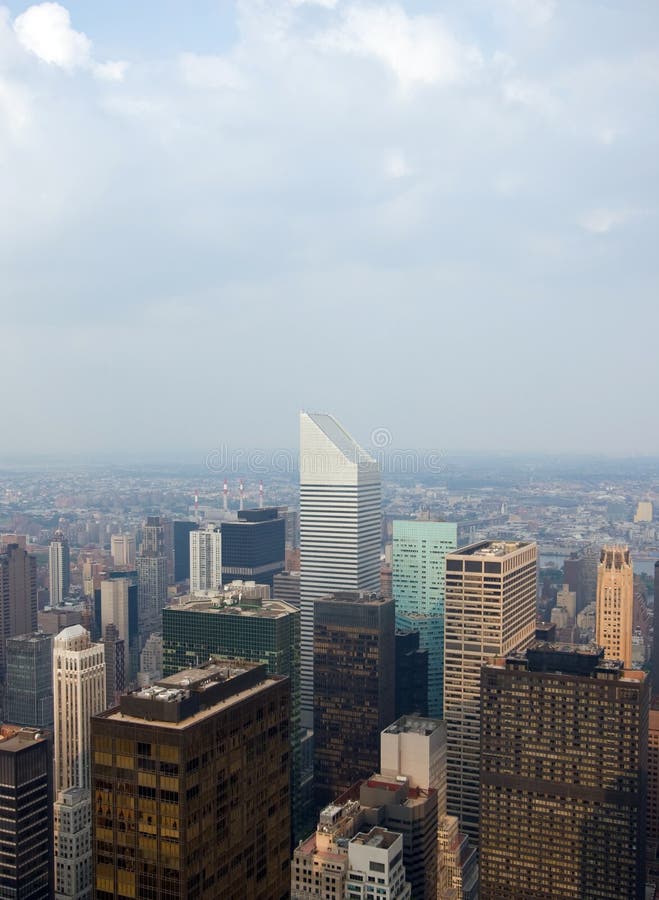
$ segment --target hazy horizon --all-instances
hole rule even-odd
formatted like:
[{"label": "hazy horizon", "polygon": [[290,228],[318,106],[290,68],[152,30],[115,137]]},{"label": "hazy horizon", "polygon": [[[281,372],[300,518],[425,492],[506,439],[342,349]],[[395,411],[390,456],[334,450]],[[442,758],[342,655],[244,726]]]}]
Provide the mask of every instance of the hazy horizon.
[{"label": "hazy horizon", "polygon": [[659,424],[649,405],[659,388],[659,367],[652,350],[659,327],[657,234],[659,55],[659,6],[649,0],[628,4],[547,0],[398,0],[200,0],[192,7],[173,0],[30,3],[11,0],[0,7],[0,295],[3,390],[0,459],[144,457],[175,459],[227,447],[296,449],[299,408],[329,411],[368,449],[371,435],[386,431],[391,448],[431,448],[439,452],[625,458],[659,457]]}]

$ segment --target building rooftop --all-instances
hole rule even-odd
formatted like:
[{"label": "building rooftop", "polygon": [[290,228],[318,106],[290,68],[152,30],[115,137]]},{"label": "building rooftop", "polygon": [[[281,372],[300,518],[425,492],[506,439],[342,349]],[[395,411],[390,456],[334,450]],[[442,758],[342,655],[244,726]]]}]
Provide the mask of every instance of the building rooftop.
[{"label": "building rooftop", "polygon": [[474,556],[490,558],[495,557],[499,558],[508,556],[522,549],[533,546],[534,542],[529,541],[499,540],[501,541],[482,541],[460,548],[446,555],[451,556]]},{"label": "building rooftop", "polygon": [[320,597],[314,599],[314,602],[325,602],[330,601],[332,602],[371,605],[381,604],[387,602],[392,602],[391,598],[385,596],[378,592],[356,591],[339,591]]},{"label": "building rooftop", "polygon": [[352,838],[351,843],[377,848],[389,849],[400,837],[399,833],[389,831],[379,827],[374,827],[368,833],[360,832]]},{"label": "building rooftop", "polygon": [[218,592],[212,597],[204,596],[186,595],[166,608],[174,612],[193,612],[244,617],[253,617],[271,619],[278,619],[300,611],[285,601],[276,599],[270,600],[261,600],[249,599],[245,601],[226,599],[222,592]]},{"label": "building rooftop", "polygon": [[25,748],[26,744],[38,742],[47,739],[49,735],[48,731],[44,729],[40,729],[10,725],[3,725],[0,730],[0,751],[5,752],[18,752]]},{"label": "building rooftop", "polygon": [[428,736],[440,728],[443,720],[427,718],[407,716],[403,716],[383,731],[384,734],[393,734],[412,733],[424,736]]}]

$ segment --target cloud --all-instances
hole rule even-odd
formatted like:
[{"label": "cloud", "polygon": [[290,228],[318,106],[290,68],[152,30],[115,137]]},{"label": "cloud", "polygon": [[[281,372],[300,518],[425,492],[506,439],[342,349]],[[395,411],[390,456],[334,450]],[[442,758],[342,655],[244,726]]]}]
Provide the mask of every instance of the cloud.
[{"label": "cloud", "polygon": [[549,24],[555,16],[556,10],[556,4],[555,0],[502,0],[503,8],[518,19],[533,27],[543,27]]},{"label": "cloud", "polygon": [[22,86],[0,77],[0,122],[4,119],[11,135],[15,137],[25,128],[29,121],[30,115],[28,98],[26,89]]},{"label": "cloud", "polygon": [[338,0],[289,0],[292,6],[300,7],[303,6],[317,6],[326,9],[335,9],[338,3]]},{"label": "cloud", "polygon": [[628,209],[623,209],[615,210],[603,208],[594,209],[586,213],[580,218],[579,223],[583,229],[590,233],[599,235],[606,234],[616,228],[624,225],[641,214],[638,210]]},{"label": "cloud", "polygon": [[544,115],[551,116],[555,115],[559,108],[559,104],[548,88],[542,84],[518,77],[503,81],[502,90],[504,99],[507,103],[521,105],[529,108]]},{"label": "cloud", "polygon": [[392,149],[386,155],[384,165],[384,170],[387,177],[394,179],[399,179],[404,178],[410,175],[412,171],[406,160],[404,153],[399,149]]},{"label": "cloud", "polygon": [[325,33],[319,41],[324,48],[379,61],[393,72],[402,87],[407,88],[417,85],[448,85],[464,81],[481,68],[483,61],[479,49],[460,43],[438,16],[408,15],[397,3],[377,6],[352,6],[346,9],[341,24]]},{"label": "cloud", "polygon": [[179,56],[179,66],[183,79],[189,86],[197,88],[216,89],[228,88],[233,89],[240,89],[245,87],[245,80],[235,65],[224,57],[208,55],[200,55],[192,53],[184,53]]},{"label": "cloud", "polygon": [[58,67],[70,72],[76,69],[88,69],[97,77],[107,80],[122,80],[128,63],[115,61],[99,63],[92,59],[92,42],[85,34],[72,28],[70,12],[57,2],[46,2],[31,6],[14,20],[14,31],[21,45],[44,62]]}]

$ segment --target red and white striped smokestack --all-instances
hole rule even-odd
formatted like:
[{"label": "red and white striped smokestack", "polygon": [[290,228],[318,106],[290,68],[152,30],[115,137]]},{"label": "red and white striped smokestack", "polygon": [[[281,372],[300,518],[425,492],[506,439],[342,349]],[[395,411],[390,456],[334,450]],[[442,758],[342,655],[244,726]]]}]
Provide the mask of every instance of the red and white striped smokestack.
[{"label": "red and white striped smokestack", "polygon": [[197,488],[195,491],[194,497],[194,501],[195,517],[198,522],[199,518],[199,493]]},{"label": "red and white striped smokestack", "polygon": [[263,509],[264,497],[264,492],[263,483],[261,480],[259,483],[259,507]]},{"label": "red and white striped smokestack", "polygon": [[240,502],[240,510],[243,510],[244,506],[244,485],[243,480],[241,477],[239,482]]},{"label": "red and white striped smokestack", "polygon": [[228,485],[227,480],[225,477],[223,488],[223,506],[225,512],[228,508]]}]

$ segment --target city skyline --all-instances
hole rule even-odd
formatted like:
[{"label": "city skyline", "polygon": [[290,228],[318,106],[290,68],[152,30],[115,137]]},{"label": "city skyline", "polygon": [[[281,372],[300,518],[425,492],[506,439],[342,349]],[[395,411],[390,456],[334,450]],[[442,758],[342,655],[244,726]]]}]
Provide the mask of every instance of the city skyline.
[{"label": "city skyline", "polygon": [[[635,334],[652,333],[659,320],[654,298],[657,190],[655,155],[659,12],[654,4],[560,4],[547,0],[473,0],[439,9],[425,0],[377,4],[356,0],[199,1],[192,16],[175,3],[101,6],[79,2],[38,4],[9,0],[0,19],[0,189],[5,200],[0,218],[4,368],[17,383],[5,402],[3,453],[42,452],[186,451],[192,441],[170,410],[184,407],[195,428],[194,448],[208,453],[228,435],[208,416],[197,383],[222,394],[223,416],[246,447],[260,445],[266,419],[271,446],[292,446],[295,414],[299,408],[340,409],[349,428],[361,419],[361,397],[370,396],[369,430],[385,425],[403,446],[539,451],[659,452],[659,431],[645,401],[657,387],[656,365]],[[364,348],[377,347],[380,360],[403,359],[418,402],[391,404],[401,384],[401,365],[364,365]],[[263,381],[243,362],[293,344]],[[495,401],[514,382],[524,415],[501,418]],[[617,410],[617,429],[612,434],[595,401],[599,395]],[[135,384],[149,400],[148,426],[138,405],[125,402]],[[341,347],[341,367],[318,364],[329,347]],[[73,404],[48,403],[50,379]],[[418,415],[441,397],[441,417]],[[472,416],[459,415],[464,392],[469,392]],[[112,366],[98,366],[99,351],[111,354]],[[90,429],[87,411],[103,407]]]}]

